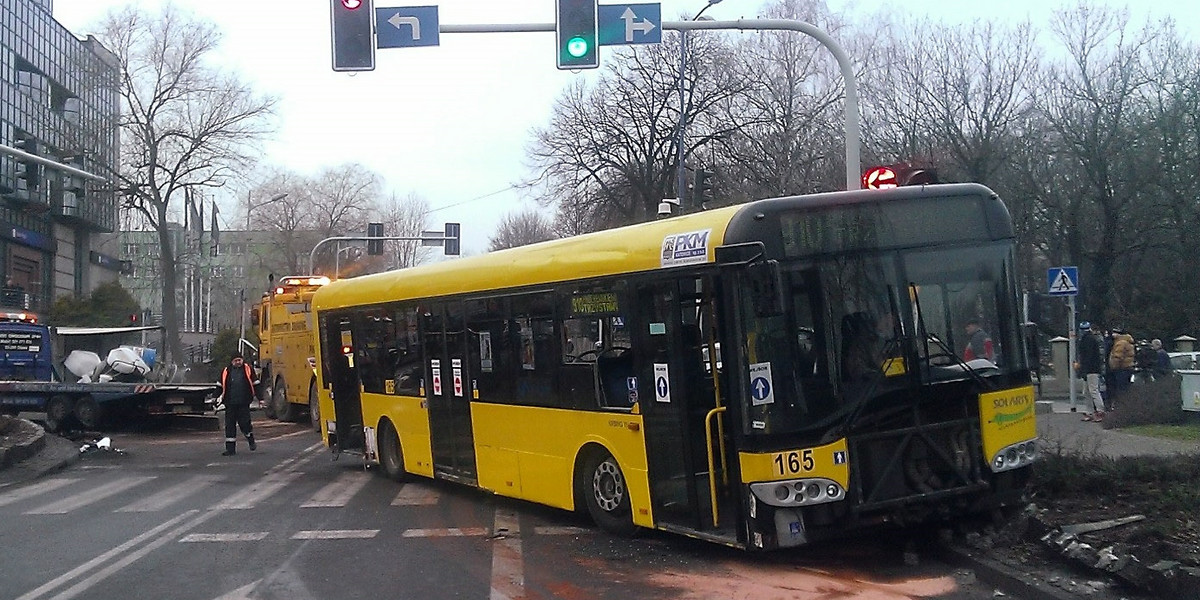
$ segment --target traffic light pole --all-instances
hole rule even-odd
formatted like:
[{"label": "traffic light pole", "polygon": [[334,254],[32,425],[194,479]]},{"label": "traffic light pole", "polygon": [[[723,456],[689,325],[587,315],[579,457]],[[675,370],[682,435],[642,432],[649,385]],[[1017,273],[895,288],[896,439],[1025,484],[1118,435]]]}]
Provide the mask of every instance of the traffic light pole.
[{"label": "traffic light pole", "polygon": [[410,241],[433,242],[444,242],[457,239],[449,236],[339,236],[326,238],[318,242],[313,248],[310,253],[310,257],[308,273],[314,275],[315,255],[318,249],[327,242],[358,241]]},{"label": "traffic light pole", "polygon": [[[853,65],[844,49],[825,31],[807,22],[787,19],[739,19],[731,21],[663,21],[660,25],[663,30],[674,30],[682,32],[697,30],[794,31],[803,33],[815,39],[829,50],[837,61],[844,81],[845,91],[845,117],[846,189],[851,190],[860,188],[861,169],[860,162],[861,133],[858,97]],[[480,24],[451,24],[439,23],[439,33],[510,33],[543,31],[556,32],[556,23]]]}]

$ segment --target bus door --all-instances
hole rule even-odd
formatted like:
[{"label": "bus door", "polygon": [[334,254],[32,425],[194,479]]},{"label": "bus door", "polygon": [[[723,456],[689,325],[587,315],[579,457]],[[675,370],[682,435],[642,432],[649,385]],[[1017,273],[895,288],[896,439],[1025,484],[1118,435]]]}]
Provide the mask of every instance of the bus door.
[{"label": "bus door", "polygon": [[365,452],[365,443],[359,377],[354,364],[355,340],[350,318],[346,316],[323,316],[322,343],[327,386],[330,390],[334,409],[332,419],[327,419],[330,446],[335,452],[348,451]]},{"label": "bus door", "polygon": [[[653,507],[656,521],[667,528],[673,525],[691,531],[706,531],[715,535],[736,535],[729,496],[720,490],[726,487],[718,425],[721,415],[711,416],[712,440],[706,438],[706,420],[718,405],[717,394],[723,387],[718,330],[715,318],[716,278],[711,275],[698,275],[639,285],[637,289],[640,326],[634,328],[637,371],[644,384],[640,407],[644,417]],[[714,506],[709,477],[710,469],[714,474],[718,490],[718,513],[724,515],[715,529],[713,521]],[[709,442],[714,463],[710,468]]]},{"label": "bus door", "polygon": [[471,417],[472,379],[473,375],[470,371],[466,344],[467,340],[463,308],[460,302],[432,306],[424,318],[424,355],[426,359],[426,387],[433,462],[437,476],[474,485],[477,481]]}]

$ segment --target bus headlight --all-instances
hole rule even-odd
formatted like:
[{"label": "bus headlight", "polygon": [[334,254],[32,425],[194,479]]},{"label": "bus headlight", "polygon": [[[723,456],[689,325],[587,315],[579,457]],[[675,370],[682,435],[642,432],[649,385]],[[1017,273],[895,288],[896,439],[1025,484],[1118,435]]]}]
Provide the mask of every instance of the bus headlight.
[{"label": "bus headlight", "polygon": [[991,460],[990,467],[993,472],[997,473],[1027,466],[1036,460],[1038,455],[1037,438],[1017,443],[1001,449]]},{"label": "bus headlight", "polygon": [[845,490],[839,483],[823,478],[805,478],[801,479],[754,483],[750,485],[750,489],[757,499],[769,505],[779,507],[790,507],[807,506],[843,500],[845,496]]}]

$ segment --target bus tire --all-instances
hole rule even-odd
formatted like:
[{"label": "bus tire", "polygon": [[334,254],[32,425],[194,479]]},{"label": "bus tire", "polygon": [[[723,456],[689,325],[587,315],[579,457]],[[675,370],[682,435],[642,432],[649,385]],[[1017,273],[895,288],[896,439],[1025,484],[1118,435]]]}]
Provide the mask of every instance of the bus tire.
[{"label": "bus tire", "polygon": [[77,400],[74,409],[75,417],[84,429],[94,430],[99,428],[102,422],[104,415],[104,409],[91,396],[85,395]]},{"label": "bus tire", "polygon": [[283,379],[279,379],[276,383],[272,394],[275,413],[278,419],[285,422],[294,422],[296,419],[296,411],[288,399],[285,383]]},{"label": "bus tire", "polygon": [[54,396],[48,400],[45,408],[46,414],[46,429],[52,433],[57,433],[64,430],[68,421],[72,416],[73,408],[68,398],[61,396]]},{"label": "bus tire", "polygon": [[407,476],[404,466],[402,450],[397,431],[390,421],[384,420],[377,431],[380,464],[384,475],[388,478],[398,482],[406,480]]},{"label": "bus tire", "polygon": [[630,535],[636,532],[636,526],[632,520],[632,512],[628,486],[616,459],[608,451],[598,451],[591,456],[584,463],[585,467],[576,483],[582,488],[578,492],[583,496],[589,513],[593,520],[601,529],[620,535]]},{"label": "bus tire", "polygon": [[309,409],[309,416],[311,424],[315,432],[319,435],[321,432],[321,427],[319,403],[319,397],[316,382],[313,380],[310,384],[308,397]]}]

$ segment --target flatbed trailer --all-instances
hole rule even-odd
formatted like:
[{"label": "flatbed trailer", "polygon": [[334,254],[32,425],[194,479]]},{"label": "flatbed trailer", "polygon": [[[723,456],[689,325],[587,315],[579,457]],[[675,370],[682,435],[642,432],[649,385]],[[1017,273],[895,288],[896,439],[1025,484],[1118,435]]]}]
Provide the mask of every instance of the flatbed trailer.
[{"label": "flatbed trailer", "polygon": [[94,430],[111,418],[120,417],[211,413],[215,403],[213,399],[219,392],[219,384],[188,384],[133,382],[72,383],[37,381],[0,381],[0,411],[11,413],[26,411],[46,413],[46,425],[49,430],[56,431],[75,425]]}]

